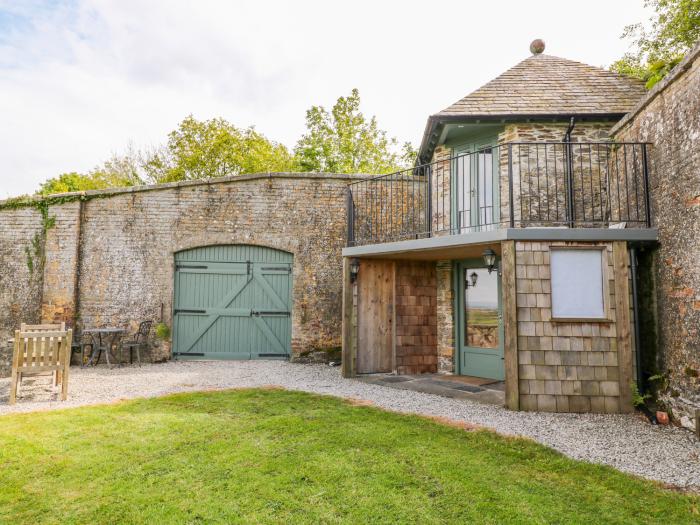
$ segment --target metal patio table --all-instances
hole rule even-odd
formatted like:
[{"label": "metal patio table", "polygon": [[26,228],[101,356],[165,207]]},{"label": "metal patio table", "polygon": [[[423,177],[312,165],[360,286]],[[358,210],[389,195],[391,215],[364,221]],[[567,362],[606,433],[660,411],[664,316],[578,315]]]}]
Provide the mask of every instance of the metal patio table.
[{"label": "metal patio table", "polygon": [[83,337],[89,334],[93,342],[91,355],[85,366],[97,365],[102,352],[104,350],[107,365],[111,367],[110,355],[115,363],[121,364],[112,352],[112,348],[117,342],[118,338],[126,332],[124,328],[110,327],[104,328],[95,328],[85,329],[82,331]]}]

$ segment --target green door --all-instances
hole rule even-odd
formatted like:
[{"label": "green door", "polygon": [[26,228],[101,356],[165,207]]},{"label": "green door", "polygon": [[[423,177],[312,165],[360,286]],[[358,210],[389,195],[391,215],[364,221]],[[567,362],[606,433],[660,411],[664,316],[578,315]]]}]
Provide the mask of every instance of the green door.
[{"label": "green door", "polygon": [[453,200],[452,211],[452,222],[455,226],[456,233],[468,233],[472,231],[488,231],[495,228],[500,220],[500,193],[498,148],[494,147],[498,139],[490,138],[458,146],[454,150],[453,172],[455,176],[451,178]]},{"label": "green door", "polygon": [[481,260],[459,262],[457,266],[456,280],[458,304],[457,325],[458,374],[500,380],[504,380],[504,366],[503,333],[501,299],[501,286],[499,273],[497,268],[490,273]]},{"label": "green door", "polygon": [[255,246],[227,245],[197,248],[176,253],[175,258],[174,309],[173,314],[173,353],[176,358],[239,359],[289,357],[291,345],[292,255],[278,250]]}]

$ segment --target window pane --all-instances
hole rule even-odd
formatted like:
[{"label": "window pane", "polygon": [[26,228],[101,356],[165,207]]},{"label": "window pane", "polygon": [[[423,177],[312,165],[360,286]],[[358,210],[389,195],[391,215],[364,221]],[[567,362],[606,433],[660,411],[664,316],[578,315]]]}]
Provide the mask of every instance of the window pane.
[{"label": "window pane", "polygon": [[[489,273],[486,268],[477,268],[475,269],[465,269],[463,277],[465,289],[465,346],[481,348],[499,348],[498,313],[498,275],[496,271]],[[476,275],[476,285],[473,285],[473,275]]]},{"label": "window pane", "polygon": [[552,250],[550,259],[551,263],[552,316],[556,318],[605,318],[605,313],[602,259],[603,250]]}]

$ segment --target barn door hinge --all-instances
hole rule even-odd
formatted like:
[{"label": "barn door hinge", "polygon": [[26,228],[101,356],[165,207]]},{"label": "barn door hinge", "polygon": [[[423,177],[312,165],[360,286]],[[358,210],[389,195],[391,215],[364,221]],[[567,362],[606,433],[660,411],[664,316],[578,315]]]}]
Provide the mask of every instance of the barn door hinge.
[{"label": "barn door hinge", "polygon": [[269,311],[261,310],[251,310],[251,315],[254,316],[286,316],[284,317],[290,316],[290,312],[286,311],[273,310]]},{"label": "barn door hinge", "polygon": [[284,266],[286,267],[263,267],[262,266],[261,271],[280,271],[282,272],[291,273],[291,267]]},{"label": "barn door hinge", "polygon": [[205,314],[207,310],[191,309],[174,309],[174,314],[182,313],[197,314]]},{"label": "barn door hinge", "polygon": [[204,353],[186,352],[173,352],[173,355],[176,356],[204,356]]},{"label": "barn door hinge", "polygon": [[192,265],[180,264],[176,264],[176,270],[183,269],[208,269],[208,265]]}]

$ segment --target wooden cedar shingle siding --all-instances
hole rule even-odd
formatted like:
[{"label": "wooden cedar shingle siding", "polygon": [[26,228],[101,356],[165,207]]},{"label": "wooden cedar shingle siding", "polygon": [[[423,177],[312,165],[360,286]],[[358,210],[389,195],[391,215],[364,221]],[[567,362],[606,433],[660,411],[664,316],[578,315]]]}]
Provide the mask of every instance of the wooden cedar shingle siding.
[{"label": "wooden cedar shingle siding", "polygon": [[633,78],[622,76],[604,69],[557,57],[542,54],[529,57],[486,84],[440,112],[436,116],[461,116],[465,117],[523,115],[572,115],[581,114],[619,115],[629,112],[645,94],[645,88],[641,82]]}]

